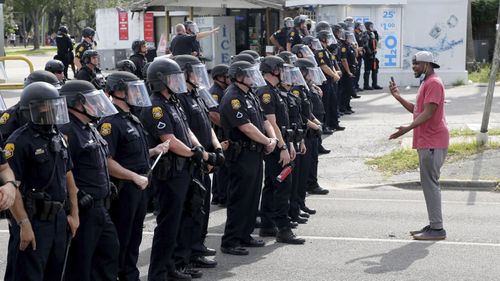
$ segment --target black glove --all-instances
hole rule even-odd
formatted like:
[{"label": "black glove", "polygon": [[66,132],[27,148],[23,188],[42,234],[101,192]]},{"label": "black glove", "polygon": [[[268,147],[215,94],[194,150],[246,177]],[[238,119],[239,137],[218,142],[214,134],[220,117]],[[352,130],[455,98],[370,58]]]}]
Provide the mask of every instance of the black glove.
[{"label": "black glove", "polygon": [[216,157],[215,165],[217,166],[221,166],[223,165],[225,161],[225,157],[221,148],[217,148],[215,151]]},{"label": "black glove", "polygon": [[199,163],[201,163],[203,160],[203,156],[204,148],[201,146],[197,146],[191,149],[192,153],[193,151],[193,156],[191,158],[194,162]]},{"label": "black glove", "polygon": [[80,189],[77,193],[77,197],[79,206],[80,207],[84,209],[91,207],[93,202],[93,197],[89,194],[88,194],[84,191]]},{"label": "black glove", "polygon": [[110,197],[112,201],[113,201],[119,197],[119,191],[120,191],[118,187],[112,182],[110,182]]},{"label": "black glove", "polygon": [[206,163],[212,166],[216,166],[216,163],[217,157],[215,153],[208,153],[208,160],[207,158]]}]

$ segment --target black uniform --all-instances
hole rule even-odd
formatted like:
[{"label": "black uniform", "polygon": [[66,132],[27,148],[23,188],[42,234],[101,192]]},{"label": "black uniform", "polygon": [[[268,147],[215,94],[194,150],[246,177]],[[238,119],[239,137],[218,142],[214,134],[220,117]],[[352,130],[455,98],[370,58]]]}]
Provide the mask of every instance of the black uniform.
[{"label": "black uniform", "polygon": [[[331,76],[325,74],[327,80],[320,87],[323,93],[322,101],[323,105],[316,105],[316,111],[314,115],[321,121],[331,128],[335,128],[339,126],[338,113],[337,87],[335,85],[336,83]],[[334,68],[334,59],[331,53],[328,50],[324,49],[323,50],[315,51],[315,58],[319,66],[325,65],[332,69],[332,71],[336,71]]]},{"label": "black uniform", "polygon": [[[111,179],[117,187],[119,191],[119,196],[113,201],[110,211],[111,218],[115,225],[120,243],[119,266],[118,276],[120,281],[134,281],[139,280],[140,273],[136,266],[138,259],[139,249],[142,239],[142,233],[144,220],[146,213],[148,198],[146,190],[141,190],[133,181],[122,180],[112,177]],[[145,132],[143,127],[138,118],[116,106],[119,113],[102,119],[99,126],[99,131],[108,144],[110,156],[124,168],[139,174],[147,174],[150,167],[148,146]]]},{"label": "black uniform", "polygon": [[73,44],[71,40],[67,34],[59,33],[56,38],[57,50],[57,56],[54,58],[60,60],[64,65],[64,74],[67,79],[68,77],[68,72],[67,74],[68,67],[70,63],[69,59],[72,57],[70,54],[73,50]]},{"label": "black uniform", "polygon": [[[264,157],[265,163],[265,167],[264,186],[262,191],[261,208],[262,227],[267,229],[275,227],[281,228],[289,226],[288,212],[289,210],[289,201],[292,181],[292,177],[289,177],[284,181],[280,183],[276,181],[276,177],[279,175],[283,168],[279,162],[281,150],[277,147],[274,151]],[[286,132],[290,127],[288,112],[288,107],[286,101],[287,96],[282,96],[279,89],[266,81],[267,85],[262,87],[257,90],[257,95],[259,96],[261,104],[266,115],[275,115],[277,124],[280,129],[284,139],[287,144],[286,136]]]},{"label": "black uniform", "polygon": [[105,78],[102,74],[100,69],[96,67],[93,70],[89,68],[89,67],[85,65],[78,71],[75,77],[78,80],[84,80],[90,82],[98,89],[104,89],[105,82]]},{"label": "black uniform", "polygon": [[[312,160],[310,151],[316,142],[317,147],[317,135],[310,129],[305,129],[304,132],[305,136],[304,138],[307,151],[306,154],[299,156],[298,164],[293,171],[294,176],[293,177],[292,182],[297,181],[296,191],[293,192],[290,201],[290,209],[289,214],[292,219],[298,217],[301,208],[305,207],[306,185],[310,169],[310,164]],[[298,102],[300,99],[301,116],[303,123],[303,128],[307,128],[307,121],[315,119],[312,110],[312,105],[310,99],[310,94],[304,86],[294,86],[291,90],[292,95],[295,96]]]},{"label": "black uniform", "polygon": [[364,48],[365,49],[364,62],[365,65],[364,70],[364,87],[369,87],[370,73],[371,71],[372,85],[373,87],[377,86],[377,78],[379,66],[379,62],[376,57],[377,45],[378,38],[374,32],[367,31],[366,34],[367,38],[367,42]]},{"label": "black uniform", "polygon": [[143,70],[144,66],[147,62],[146,57],[143,55],[139,53],[137,53],[132,55],[131,55],[129,59],[133,62],[136,67],[136,71],[134,73],[138,78],[143,79],[146,77],[143,77]]},{"label": "black uniform", "polygon": [[[12,231],[9,243],[9,257],[5,280],[37,280],[60,280],[65,256],[65,247],[68,235],[68,225],[64,207],[67,197],[66,175],[73,167],[66,143],[63,137],[56,128],[48,130],[44,127],[30,123],[17,130],[7,139],[5,147],[5,155],[16,179],[21,182],[20,192],[23,196],[23,203],[28,214],[35,235],[36,245],[36,251],[29,245],[25,251],[19,251],[20,235],[20,227],[16,224],[12,224]],[[0,156],[0,163],[5,163],[5,159]],[[35,205],[44,207],[35,209]]]},{"label": "black uniform", "polygon": [[11,134],[26,123],[20,113],[19,108],[19,104],[16,104],[3,112],[0,117],[0,132],[2,140],[1,144],[3,148],[4,143]]},{"label": "black uniform", "polygon": [[81,58],[83,54],[86,50],[90,50],[94,49],[94,44],[92,43],[90,43],[85,40],[84,40],[76,46],[75,51],[75,57],[81,60]]},{"label": "black uniform", "polygon": [[302,40],[303,36],[301,31],[296,28],[293,28],[289,31],[287,39],[287,43],[291,43],[291,47],[298,44],[302,44]]},{"label": "black uniform", "polygon": [[286,27],[282,28],[273,33],[272,36],[278,41],[279,45],[286,49],[287,42],[288,38],[288,33],[289,35],[290,28],[284,28]]},{"label": "black uniform", "polygon": [[181,55],[190,55],[194,52],[199,52],[199,44],[196,38],[196,35],[182,34],[178,34],[173,38],[171,43],[170,48],[171,51],[174,56]]},{"label": "black uniform", "polygon": [[84,124],[77,117],[70,113],[70,123],[61,126],[61,131],[68,140],[71,156],[75,164],[73,171],[74,178],[80,194],[79,198],[86,193],[93,198],[92,203],[87,206],[79,205],[80,226],[71,246],[68,258],[67,275],[68,280],[80,280],[84,281],[97,280],[112,280],[116,279],[118,268],[119,244],[117,233],[108,211],[110,199],[110,185],[108,173],[107,158],[109,154],[106,141],[101,136],[92,123]]},{"label": "black uniform", "polygon": [[[357,59],[358,59],[358,62],[355,75],[356,77],[354,83],[355,89],[359,89],[359,83],[361,72],[361,67],[363,60],[363,55],[359,55]],[[367,44],[367,36],[362,32],[355,31],[354,34],[359,47],[364,48]]]},{"label": "black uniform", "polygon": [[254,142],[238,129],[237,127],[251,122],[264,134],[264,125],[265,117],[259,102],[252,92],[244,93],[240,88],[233,84],[229,86],[220,104],[221,121],[223,128],[231,143],[228,150],[229,172],[230,183],[228,188],[227,219],[224,233],[222,240],[221,247],[230,248],[241,246],[241,243],[247,243],[252,240],[251,234],[254,230],[255,222],[259,204],[263,172],[263,145]]},{"label": "black uniform", "polygon": [[[318,153],[319,145],[322,141],[321,135],[316,134],[316,140],[309,142],[308,153],[309,165],[309,174],[307,178],[306,190],[308,191],[313,190],[319,186],[317,179],[317,174],[319,159],[318,160],[319,155]],[[309,84],[309,99],[311,100],[312,108],[312,112],[315,117],[320,120],[321,117],[325,115],[325,109],[322,103],[321,98]],[[308,136],[314,137],[314,132],[312,129]]]},{"label": "black uniform", "polygon": [[[148,276],[149,281],[164,280],[167,273],[175,271],[174,252],[177,241],[177,236],[181,221],[181,217],[191,179],[189,159],[174,154],[170,151],[167,155],[163,156],[155,168],[153,175],[153,183],[158,189],[159,212],[157,218],[157,225],[154,232]],[[149,144],[151,148],[163,142],[159,137],[169,134],[173,134],[180,141],[191,149],[192,145],[189,135],[189,129],[185,113],[176,96],[172,96],[167,100],[160,92],[155,92],[151,97],[152,107],[142,110],[141,119],[149,135]]]},{"label": "black uniform", "polygon": [[[228,172],[228,163],[226,162],[216,170],[214,174],[213,181],[212,190],[213,200],[221,204],[225,204],[227,199],[227,188],[229,183]],[[224,95],[224,89],[215,82],[209,90],[209,91],[215,101],[219,103],[222,99]],[[228,139],[224,134],[224,130],[220,127],[214,124],[213,127],[219,141],[224,141]],[[216,112],[219,113],[219,107],[208,109],[212,112]]]},{"label": "black uniform", "polygon": [[[208,173],[202,171],[200,167],[195,167],[193,177],[197,179],[202,183],[206,190],[204,198],[203,213],[199,210],[200,212],[194,214],[185,209],[183,215],[182,223],[178,236],[178,245],[176,249],[176,259],[177,267],[185,267],[191,259],[202,256],[204,249],[204,242],[206,237],[210,210],[211,181]],[[212,131],[211,122],[208,116],[208,109],[196,91],[197,90],[193,90],[185,94],[178,95],[180,101],[185,113],[189,127],[200,143],[206,150],[212,150]],[[192,184],[191,188],[196,187]]]},{"label": "black uniform", "polygon": [[[354,88],[353,86],[354,78],[349,76],[348,71],[343,67],[343,63],[341,68],[343,73],[341,79],[341,89],[342,87],[340,106],[340,111],[343,112],[352,110],[350,103],[351,98],[354,94]],[[345,42],[341,43],[340,50],[340,59],[346,59],[350,70],[350,73],[354,74],[357,65],[355,51],[351,44]]]}]

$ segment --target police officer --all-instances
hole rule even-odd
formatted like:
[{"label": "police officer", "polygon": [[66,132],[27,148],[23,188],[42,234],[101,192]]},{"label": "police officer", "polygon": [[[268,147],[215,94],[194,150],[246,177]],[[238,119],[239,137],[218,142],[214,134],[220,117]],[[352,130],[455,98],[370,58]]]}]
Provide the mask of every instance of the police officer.
[{"label": "police officer", "polygon": [[68,68],[70,61],[69,62],[73,49],[73,44],[68,34],[68,30],[66,26],[61,26],[58,30],[57,37],[56,35],[57,53],[55,59],[60,60],[63,64],[63,70],[65,79],[69,78],[68,77]]},{"label": "police officer", "polygon": [[136,65],[130,60],[126,59],[124,60],[118,61],[116,64],[116,70],[120,71],[124,71],[134,74],[138,71],[137,70]]},{"label": "police officer", "polygon": [[[203,201],[203,206],[195,208],[197,210],[184,210],[182,225],[178,237],[179,238],[176,252],[177,268],[185,267],[190,263],[195,267],[212,268],[216,266],[218,262],[206,258],[205,255],[214,254],[215,250],[207,248],[204,244],[207,232],[210,208],[211,181],[209,175],[214,166],[218,166],[222,165],[224,161],[224,157],[221,146],[213,129],[208,115],[209,109],[218,106],[208,91],[209,84],[209,80],[205,65],[196,57],[189,55],[182,55],[174,58],[184,72],[186,78],[187,92],[178,96],[186,115],[187,122],[191,130],[203,147],[208,151],[212,151],[207,162],[210,166],[201,166],[195,167],[193,177],[201,183],[205,189]],[[191,185],[191,197],[187,200],[193,200],[197,185]]]},{"label": "police officer", "polygon": [[82,31],[82,36],[83,40],[77,45],[75,49],[74,64],[79,71],[82,66],[82,57],[86,50],[93,50],[95,46],[94,38],[95,34],[95,30],[89,27],[85,27]]},{"label": "police officer", "polygon": [[358,45],[358,53],[357,60],[358,62],[355,75],[356,76],[354,84],[356,92],[363,91],[363,89],[359,87],[359,83],[361,72],[361,67],[363,60],[365,49],[366,45],[367,47],[368,42],[365,30],[366,30],[364,25],[360,22],[355,21],[357,22],[354,22],[354,33],[356,41]]},{"label": "police officer", "polygon": [[[228,177],[227,160],[226,163],[222,165],[216,170],[213,178],[212,193],[212,205],[219,205],[223,207],[226,205],[227,193]],[[229,65],[221,64],[214,67],[211,72],[213,84],[209,91],[216,102],[220,102],[224,96],[224,92],[231,83],[228,75]],[[210,109],[210,118],[213,123],[213,127],[218,139],[221,144],[227,144],[227,139],[221,126],[219,108],[219,106]]]},{"label": "police officer", "polygon": [[[22,115],[19,103],[15,104],[3,112],[0,117],[0,132],[3,146],[5,140],[17,129],[21,127],[25,124],[30,120],[29,115]],[[59,89],[61,86],[59,81],[55,75],[47,71],[43,70],[36,70],[27,77],[24,82],[24,87],[26,87],[34,82],[46,82]],[[24,118],[27,116],[29,118]]]},{"label": "police officer", "polygon": [[142,239],[142,232],[148,199],[146,189],[148,187],[149,157],[168,152],[168,142],[159,144],[155,148],[148,150],[146,134],[142,125],[138,118],[130,112],[132,107],[147,107],[151,105],[147,89],[143,81],[133,74],[126,72],[121,71],[110,74],[107,79],[106,88],[106,93],[113,97],[113,103],[118,112],[117,114],[103,118],[100,123],[99,128],[100,133],[108,144],[111,158],[108,158],[110,177],[119,190],[119,196],[112,202],[110,214],[117,230],[120,246],[118,280],[134,281],[139,280],[139,272],[137,265],[139,249]]},{"label": "police officer", "polygon": [[143,72],[144,65],[147,63],[146,55],[148,51],[147,47],[146,42],[145,40],[135,40],[132,44],[132,48],[133,54],[129,57],[130,61],[132,61],[135,66],[135,70],[134,74],[141,79],[144,79]]},{"label": "police officer", "polygon": [[266,120],[259,102],[252,91],[252,87],[264,86],[265,82],[259,71],[248,62],[241,61],[230,64],[228,73],[233,83],[226,91],[220,105],[221,123],[230,143],[228,154],[230,183],[228,193],[227,219],[221,245],[221,252],[233,255],[248,255],[249,251],[241,246],[256,247],[261,247],[265,245],[264,241],[255,239],[250,236],[254,229],[259,202],[263,167],[263,153],[271,153],[275,149],[277,142],[276,136],[270,123]]},{"label": "police officer", "polygon": [[[45,82],[34,82],[24,89],[19,103],[21,112],[29,122],[24,126],[17,130],[7,139],[5,147],[5,155],[14,173],[16,180],[20,182],[15,201],[10,210],[15,222],[12,226],[11,239],[13,243],[9,243],[9,253],[11,265],[12,272],[6,272],[5,280],[60,280],[63,269],[66,245],[68,241],[68,236],[74,236],[79,225],[78,211],[76,195],[77,191],[71,170],[73,166],[66,142],[56,126],[68,122],[68,115],[64,98],[60,97],[56,88]],[[12,179],[8,179],[10,184],[18,186]],[[67,205],[69,209],[67,214],[65,209]]]},{"label": "police officer", "polygon": [[[208,154],[201,145],[189,128],[186,115],[176,95],[187,92],[184,74],[176,62],[166,58],[157,58],[148,68],[147,77],[153,92],[151,96],[151,108],[142,110],[141,119],[149,135],[149,146],[153,147],[170,139],[169,153],[161,158],[153,173],[153,181],[158,190],[159,212],[157,218],[157,225],[154,232],[148,276],[149,281],[164,280],[166,275],[169,280],[191,280],[190,271],[181,271],[176,269],[173,254],[181,221],[181,217],[187,194],[192,177],[190,172],[191,164],[190,158],[197,162],[208,159]],[[198,271],[196,276],[200,276]]]},{"label": "police officer", "polygon": [[241,61],[245,61],[248,62],[253,65],[257,65],[259,62],[256,60],[255,60],[253,56],[247,53],[241,53],[233,57],[231,62],[233,63]]},{"label": "police officer", "polygon": [[49,60],[45,65],[45,66],[44,70],[48,71],[52,73],[56,76],[62,86],[65,82],[66,78],[64,74],[65,66],[60,60],[54,60],[56,59],[52,60]]},{"label": "police officer", "polygon": [[288,17],[284,18],[284,26],[280,29],[273,33],[270,38],[270,42],[275,46],[278,52],[284,51],[286,50],[287,40],[288,34],[293,27],[294,27],[294,23],[292,18],[291,17]]},{"label": "police officer", "polygon": [[294,27],[290,31],[287,38],[286,50],[291,52],[292,47],[297,44],[301,44],[302,42],[302,37],[308,35],[306,27],[306,23],[307,17],[304,15],[299,15],[294,18]]},{"label": "police officer", "polygon": [[252,56],[256,62],[256,63],[260,63],[261,57],[258,52],[257,52],[253,50],[244,50],[239,53],[241,54],[247,54]]},{"label": "police officer", "polygon": [[189,55],[200,56],[199,49],[199,44],[198,40],[206,38],[212,34],[217,32],[219,30],[219,26],[209,31],[199,32],[195,34],[191,34],[187,33],[186,28],[184,24],[176,24],[176,36],[172,40],[170,46],[170,50],[174,56],[187,54]]},{"label": "police officer", "polygon": [[84,80],[92,83],[96,89],[104,89],[105,85],[105,79],[101,71],[98,67],[99,59],[99,55],[97,51],[93,50],[88,50],[83,53],[81,61],[83,65],[77,73],[75,78],[79,80]]},{"label": "police officer", "polygon": [[[364,62],[365,66],[364,77],[364,90],[380,89],[384,89],[378,85],[378,77],[379,61],[376,57],[377,52],[378,36],[374,28],[374,24],[370,21],[366,21],[364,24],[366,29],[367,39],[367,43],[365,46]],[[369,82],[370,78],[370,73],[371,72],[372,86],[371,88]]]},{"label": "police officer", "polygon": [[107,96],[100,90],[96,90],[92,84],[86,81],[72,80],[65,84],[61,89],[60,94],[66,98],[69,114],[70,123],[66,124],[60,128],[68,142],[69,149],[74,165],[73,173],[78,190],[79,215],[81,224],[79,230],[72,242],[68,257],[67,280],[80,280],[84,281],[97,280],[116,280],[118,268],[119,243],[116,229],[108,212],[112,195],[112,191],[109,177],[107,160],[109,153],[106,141],[101,137],[94,124],[99,118],[117,113]]},{"label": "police officer", "polygon": [[285,166],[291,165],[290,162],[294,160],[296,155],[295,147],[289,144],[292,142],[290,131],[291,129],[286,98],[288,96],[282,96],[278,87],[279,86],[284,65],[284,60],[276,56],[267,56],[262,61],[260,65],[260,69],[263,74],[266,81],[266,86],[258,88],[256,94],[259,96],[266,118],[273,128],[278,140],[276,149],[264,157],[265,163],[265,168],[264,187],[262,191],[261,208],[261,216],[262,226],[259,232],[260,236],[275,236],[278,242],[292,244],[301,244],[306,243],[304,239],[297,238],[293,233],[290,227],[290,221],[288,217],[290,192],[291,192],[292,177],[287,177],[283,182],[278,182],[276,178]]},{"label": "police officer", "polygon": [[345,114],[350,114],[354,113],[351,107],[350,102],[351,98],[354,94],[354,88],[353,84],[355,76],[355,69],[357,64],[356,59],[356,54],[355,50],[346,37],[345,31],[341,30],[339,34],[340,50],[340,55],[342,74],[340,82],[341,84],[340,106],[339,107],[341,112]]},{"label": "police officer", "polygon": [[328,127],[336,131],[341,131],[346,128],[339,125],[338,110],[338,81],[341,79],[335,67],[335,55],[328,50],[328,46],[338,43],[333,35],[333,34],[326,30],[322,30],[318,32],[317,36],[323,48],[315,53],[316,60],[328,81],[322,84],[321,89],[323,92],[323,100],[326,110],[325,122]]}]

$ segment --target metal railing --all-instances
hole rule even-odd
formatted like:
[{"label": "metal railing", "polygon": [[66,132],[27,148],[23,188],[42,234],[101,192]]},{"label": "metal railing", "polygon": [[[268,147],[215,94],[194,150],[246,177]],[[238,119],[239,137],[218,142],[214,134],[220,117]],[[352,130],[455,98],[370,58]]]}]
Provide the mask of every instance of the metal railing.
[{"label": "metal railing", "polygon": [[[3,62],[9,60],[20,60],[25,61],[28,65],[31,74],[34,70],[34,68],[33,64],[29,58],[25,56],[21,55],[14,55],[12,56],[0,56],[0,62]],[[24,83],[0,83],[0,90],[16,90],[23,89],[24,87]]]}]

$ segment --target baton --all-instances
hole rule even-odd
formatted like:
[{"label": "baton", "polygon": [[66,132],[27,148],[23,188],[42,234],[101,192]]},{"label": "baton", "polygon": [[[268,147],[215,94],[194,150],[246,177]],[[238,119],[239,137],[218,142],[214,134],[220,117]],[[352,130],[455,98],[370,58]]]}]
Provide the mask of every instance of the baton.
[{"label": "baton", "polygon": [[157,156],[157,157],[154,162],[152,166],[146,175],[146,177],[149,177],[155,167],[159,161],[162,155],[164,154],[163,151]]},{"label": "baton", "polygon": [[68,242],[66,248],[64,261],[62,273],[60,281],[64,281],[65,274],[67,263],[70,247],[71,246],[72,236],[71,231],[69,231],[68,236]]}]

